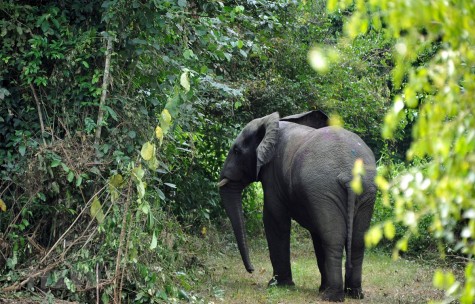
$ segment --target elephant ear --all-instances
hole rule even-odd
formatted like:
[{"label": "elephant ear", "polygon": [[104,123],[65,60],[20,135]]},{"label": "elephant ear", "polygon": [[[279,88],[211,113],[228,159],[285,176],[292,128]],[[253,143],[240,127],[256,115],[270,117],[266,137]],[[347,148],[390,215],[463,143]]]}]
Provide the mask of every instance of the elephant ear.
[{"label": "elephant ear", "polygon": [[262,140],[256,150],[257,152],[257,160],[256,177],[258,177],[261,168],[271,160],[275,154],[276,146],[278,140],[279,120],[279,115],[277,111],[271,114],[261,118],[261,128],[264,128],[265,134]]},{"label": "elephant ear", "polygon": [[327,115],[323,112],[319,110],[311,111],[290,116],[285,117],[280,120],[282,121],[286,121],[295,123],[308,126],[317,129],[329,126],[329,119]]}]

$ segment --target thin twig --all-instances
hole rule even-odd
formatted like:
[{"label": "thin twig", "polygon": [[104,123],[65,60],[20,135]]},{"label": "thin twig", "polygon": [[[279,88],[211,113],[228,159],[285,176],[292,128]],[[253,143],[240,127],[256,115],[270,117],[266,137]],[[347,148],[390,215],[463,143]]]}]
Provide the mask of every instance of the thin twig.
[{"label": "thin twig", "polygon": [[84,207],[83,209],[73,222],[68,228],[60,237],[56,242],[50,249],[44,257],[40,260],[40,264],[44,262],[45,260],[55,248],[59,245],[62,240],[66,235],[71,230],[82,215],[88,208],[91,203],[95,197],[99,195],[106,187],[105,185],[104,187],[100,189],[97,193],[94,194]]},{"label": "thin twig", "polygon": [[116,282],[121,280],[120,271],[121,270],[120,263],[122,251],[122,247],[124,242],[126,228],[128,211],[130,203],[131,188],[132,184],[132,178],[129,181],[126,200],[125,203],[125,207],[122,222],[121,232],[119,242],[119,246],[117,254],[116,262],[115,277],[114,302],[116,304],[120,304],[121,300],[121,286],[122,286],[121,282]]},{"label": "thin twig", "polygon": [[99,266],[98,268],[99,263],[96,262],[96,304],[99,304],[100,303],[99,298],[100,298],[99,295]]},{"label": "thin twig", "polygon": [[46,141],[44,137],[45,131],[45,129],[43,121],[41,108],[40,101],[38,97],[35,89],[32,83],[30,83],[30,87],[32,91],[37,107],[38,114],[40,123],[41,133],[41,138],[43,139],[43,143],[45,147],[46,145]]}]

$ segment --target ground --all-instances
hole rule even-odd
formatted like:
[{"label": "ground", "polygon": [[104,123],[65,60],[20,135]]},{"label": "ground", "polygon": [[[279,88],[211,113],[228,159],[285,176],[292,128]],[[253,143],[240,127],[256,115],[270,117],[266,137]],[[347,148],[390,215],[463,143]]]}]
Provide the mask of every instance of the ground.
[{"label": "ground", "polygon": [[[186,270],[189,281],[179,288],[183,288],[190,297],[169,298],[169,303],[192,303],[281,304],[326,303],[319,298],[318,289],[320,282],[320,275],[317,268],[312,244],[306,234],[301,232],[292,237],[291,249],[293,275],[296,286],[292,288],[267,287],[267,283],[272,276],[272,269],[268,255],[267,245],[263,236],[253,237],[250,241],[250,254],[255,270],[253,274],[247,273],[243,265],[232,235],[215,232],[213,237],[207,237],[194,244],[190,244],[190,249],[194,254],[192,270]],[[443,292],[434,288],[432,284],[433,273],[438,268],[444,269],[448,267],[439,261],[416,258],[393,260],[388,252],[380,249],[373,249],[366,251],[363,274],[363,287],[366,298],[362,300],[346,299],[344,303],[426,303],[431,300],[441,300],[445,297]],[[0,304],[79,303],[57,300],[43,293],[29,293],[24,291],[17,294],[0,294]]]},{"label": "ground", "polygon": [[[292,266],[295,288],[267,288],[267,283],[272,275],[272,269],[264,239],[250,241],[251,253],[251,260],[254,264],[255,270],[253,274],[247,273],[241,261],[238,251],[226,249],[220,254],[209,257],[206,263],[210,271],[212,287],[208,289],[212,296],[206,300],[218,303],[283,303],[287,304],[296,303],[327,303],[319,299],[318,290],[320,282],[320,275],[316,265],[316,261],[310,241],[294,240],[292,244]],[[380,250],[369,250],[365,257],[363,276],[363,287],[365,294],[365,300],[346,299],[345,303],[425,303],[431,300],[441,300],[444,296],[443,292],[434,288],[432,284],[433,273],[437,268],[436,263],[425,263],[415,260],[401,259],[394,261],[388,253]]]}]

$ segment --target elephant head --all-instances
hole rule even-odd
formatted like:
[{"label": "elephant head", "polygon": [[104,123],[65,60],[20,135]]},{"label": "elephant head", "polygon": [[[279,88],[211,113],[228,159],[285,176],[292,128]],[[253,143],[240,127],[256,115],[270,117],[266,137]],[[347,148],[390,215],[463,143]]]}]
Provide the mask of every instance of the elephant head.
[{"label": "elephant head", "polygon": [[235,140],[229,152],[220,175],[221,180],[218,185],[220,189],[220,193],[226,213],[230,219],[244,265],[247,271],[252,273],[254,269],[250,261],[247,243],[242,205],[242,192],[247,185],[255,181],[257,181],[261,168],[273,158],[278,138],[279,124],[279,115],[277,112],[267,116],[256,119],[247,124]]}]

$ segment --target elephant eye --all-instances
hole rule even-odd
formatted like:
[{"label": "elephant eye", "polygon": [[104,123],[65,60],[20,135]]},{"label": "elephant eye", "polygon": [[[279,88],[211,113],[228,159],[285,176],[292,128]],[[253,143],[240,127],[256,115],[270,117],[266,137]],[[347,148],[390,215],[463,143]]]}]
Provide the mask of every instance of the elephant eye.
[{"label": "elephant eye", "polygon": [[240,155],[241,154],[241,150],[237,147],[234,147],[233,149],[233,153],[236,155]]}]

